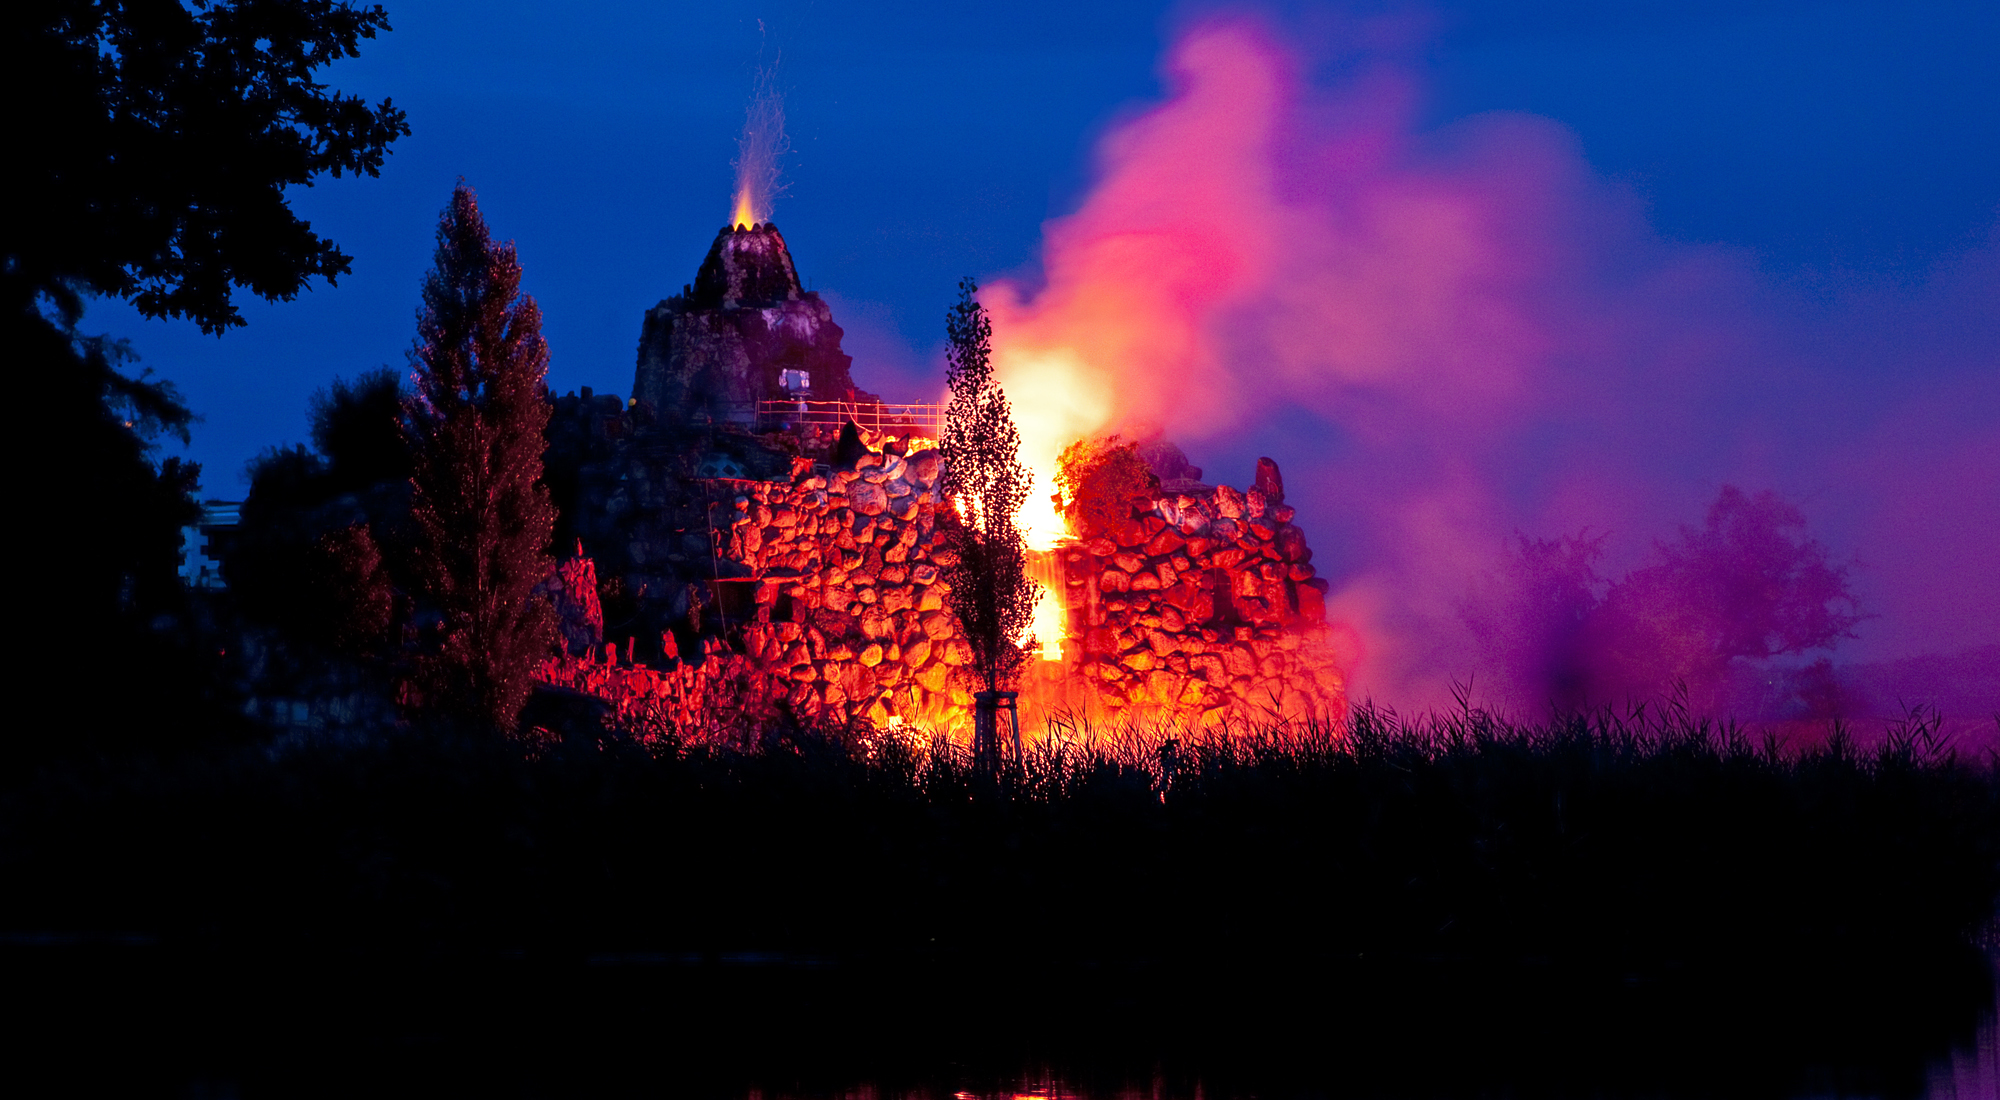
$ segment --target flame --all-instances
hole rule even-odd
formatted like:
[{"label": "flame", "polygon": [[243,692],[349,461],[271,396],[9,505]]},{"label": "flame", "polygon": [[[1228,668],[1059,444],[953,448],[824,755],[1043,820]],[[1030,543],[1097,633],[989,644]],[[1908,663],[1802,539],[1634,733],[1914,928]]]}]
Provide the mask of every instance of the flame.
[{"label": "flame", "polygon": [[[1062,595],[1061,570],[1055,554],[1068,533],[1046,493],[1037,495],[1033,489],[1053,485],[1053,461],[1039,468],[1028,462],[1028,454],[1022,454],[1024,465],[1030,465],[1031,496],[1014,518],[1027,546],[1027,573],[1040,589],[1031,622],[1025,631],[1012,640],[1023,647],[1033,640],[1033,652],[1040,661],[1062,661],[1062,643],[1069,638],[1067,612]],[[944,502],[966,525],[976,525],[984,502],[976,495],[966,496],[953,495]]]},{"label": "flame", "polygon": [[[1140,427],[1213,428],[1234,412],[1212,381],[1216,367],[1204,329],[1206,313],[1238,292],[1246,270],[1261,261],[1256,243],[1241,233],[1234,196],[1264,190],[1254,177],[1269,126],[1245,125],[1245,110],[1230,97],[1247,97],[1259,104],[1276,96],[1276,79],[1255,49],[1196,38],[1175,59],[1185,85],[1174,102],[1122,128],[1105,145],[1107,176],[1082,210],[1051,225],[1045,251],[1048,284],[1032,298],[1018,285],[998,280],[983,297],[993,317],[995,375],[1010,399],[1022,440],[1022,460],[1035,477],[1019,521],[1031,550],[1054,553],[1071,535],[1053,500],[1059,454],[1077,439]],[[1051,570],[1035,620],[1045,659],[1057,657],[1053,642],[1067,637],[1059,570]],[[1200,83],[1190,74],[1220,67],[1238,79]],[[1157,160],[1175,165],[1168,173],[1146,171]],[[1186,149],[1206,151],[1189,171]]]},{"label": "flame", "polygon": [[1061,661],[1064,656],[1062,643],[1068,639],[1068,618],[1062,595],[1060,566],[1054,552],[1030,551],[1030,573],[1041,590],[1028,633],[1035,641],[1037,658],[1044,661]]},{"label": "flame", "polygon": [[1064,659],[1062,643],[1071,638],[1060,570],[1054,556],[1072,537],[1065,520],[1055,504],[1057,460],[1065,446],[1107,424],[1115,414],[1113,398],[1101,372],[1090,370],[1072,349],[1059,347],[1051,350],[1028,348],[995,326],[995,368],[1002,378],[1021,440],[1020,458],[1031,474],[1030,489],[1016,520],[1030,553],[1031,571],[1041,591],[1028,634],[1035,639],[1037,657],[1046,662]]},{"label": "flame", "polygon": [[770,219],[776,203],[787,189],[781,181],[780,160],[790,149],[785,123],[782,93],[776,81],[777,65],[775,59],[769,66],[761,65],[757,70],[734,165],[736,172],[736,191],[731,225],[747,228]]},{"label": "flame", "polygon": [[750,187],[746,185],[739,188],[736,196],[730,224],[736,228],[745,229],[762,221],[754,204]]}]

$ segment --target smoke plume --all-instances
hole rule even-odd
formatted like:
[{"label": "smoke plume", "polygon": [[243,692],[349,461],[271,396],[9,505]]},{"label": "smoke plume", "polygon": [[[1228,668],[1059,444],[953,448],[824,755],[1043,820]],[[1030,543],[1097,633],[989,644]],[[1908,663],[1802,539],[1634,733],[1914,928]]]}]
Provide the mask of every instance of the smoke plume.
[{"label": "smoke plume", "polygon": [[[1447,698],[1452,681],[1480,675],[1510,699],[1550,699],[1576,667],[1554,657],[1495,659],[1465,610],[1524,544],[1543,540],[1542,569],[1556,569],[1556,613],[1579,615],[1578,564],[1617,578],[1661,566],[1679,528],[1695,539],[1726,485],[1802,553],[1811,548],[1876,617],[1858,626],[1862,654],[1882,658],[2000,642],[2000,574],[1985,559],[2000,538],[2000,324],[2000,235],[1939,268],[1921,288],[1838,285],[1809,296],[1767,276],[1744,250],[1661,239],[1636,196],[1591,170],[1569,130],[1543,117],[1491,112],[1427,131],[1414,124],[1420,82],[1391,63],[1360,57],[1339,86],[1315,87],[1264,24],[1235,17],[1195,26],[1170,53],[1168,97],[1102,138],[1096,185],[1077,211],[1047,226],[1040,285],[992,284],[996,360],[1033,464],[1047,470],[1064,442],[1089,433],[1165,431],[1221,481],[1246,482],[1256,453],[1275,454],[1335,590],[1329,605],[1361,638],[1355,693],[1422,705]],[[1680,575],[1654,571],[1648,622],[1677,615],[1661,586]]]}]

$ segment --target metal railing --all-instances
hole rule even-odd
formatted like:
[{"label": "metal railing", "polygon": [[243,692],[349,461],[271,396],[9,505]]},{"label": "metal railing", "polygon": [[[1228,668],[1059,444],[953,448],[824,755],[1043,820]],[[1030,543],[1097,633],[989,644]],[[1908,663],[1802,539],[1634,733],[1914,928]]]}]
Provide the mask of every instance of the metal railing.
[{"label": "metal railing", "polygon": [[936,438],[941,430],[944,405],[936,403],[898,403],[797,400],[768,400],[758,402],[756,413],[758,431],[778,431],[811,427],[840,427],[851,419],[862,430],[902,432]]}]

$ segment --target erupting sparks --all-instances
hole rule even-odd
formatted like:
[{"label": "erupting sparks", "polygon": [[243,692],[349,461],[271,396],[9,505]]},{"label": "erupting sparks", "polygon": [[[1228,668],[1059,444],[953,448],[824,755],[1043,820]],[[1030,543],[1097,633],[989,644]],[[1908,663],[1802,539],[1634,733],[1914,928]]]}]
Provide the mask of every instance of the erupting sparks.
[{"label": "erupting sparks", "polygon": [[769,66],[758,66],[735,164],[736,174],[735,198],[730,224],[734,227],[746,228],[771,220],[776,200],[785,191],[780,179],[779,159],[789,150],[782,95],[776,84],[777,63],[775,59]]}]

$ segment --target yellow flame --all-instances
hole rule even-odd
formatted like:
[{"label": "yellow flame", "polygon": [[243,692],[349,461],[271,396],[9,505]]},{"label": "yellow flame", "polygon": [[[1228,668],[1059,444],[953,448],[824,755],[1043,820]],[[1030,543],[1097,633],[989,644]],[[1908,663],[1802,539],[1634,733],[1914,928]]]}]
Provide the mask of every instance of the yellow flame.
[{"label": "yellow flame", "polygon": [[1067,445],[1096,431],[1113,418],[1114,397],[1098,372],[1085,369],[1081,356],[1069,348],[1019,350],[1002,343],[995,348],[995,366],[1013,408],[1022,443],[1022,461],[1034,474],[1029,496],[1021,511],[1021,524],[1031,550],[1049,551],[1069,536],[1067,525],[1053,500],[1059,455]]},{"label": "yellow flame", "polygon": [[746,229],[763,220],[753,205],[750,188],[746,185],[739,188],[735,200],[734,209],[730,225]]},{"label": "yellow flame", "polygon": [[[1058,458],[1065,446],[1093,432],[1111,419],[1114,399],[1099,373],[1085,369],[1081,357],[1072,348],[1032,349],[1009,345],[1003,340],[996,341],[995,366],[1009,400],[1021,439],[1021,459],[1033,475],[1028,496],[1016,518],[1029,549],[1034,556],[1053,555],[1072,536],[1053,499]],[[1062,644],[1069,636],[1059,564],[1052,557],[1036,579],[1041,591],[1030,630],[1037,641],[1038,656],[1045,661],[1063,660]]]},{"label": "yellow flame", "polygon": [[[1059,455],[1067,445],[1101,430],[1113,420],[1117,400],[1102,371],[1088,369],[1083,353],[1069,346],[1044,347],[1009,340],[1014,334],[996,330],[994,365],[1013,412],[1021,440],[1020,459],[1032,474],[1029,491],[1016,520],[1032,557],[1045,563],[1035,579],[1041,591],[1029,632],[1036,639],[1038,656],[1045,661],[1060,661],[1069,634],[1060,563],[1053,557],[1072,536],[1054,500]],[[953,506],[969,519],[978,502],[953,502]]]},{"label": "yellow flame", "polygon": [[1045,563],[1034,578],[1041,590],[1028,633],[1035,639],[1037,656],[1043,661],[1061,661],[1064,656],[1062,643],[1068,638],[1068,618],[1063,603],[1059,560],[1054,557],[1060,550],[1044,554],[1031,551],[1031,563]]}]

